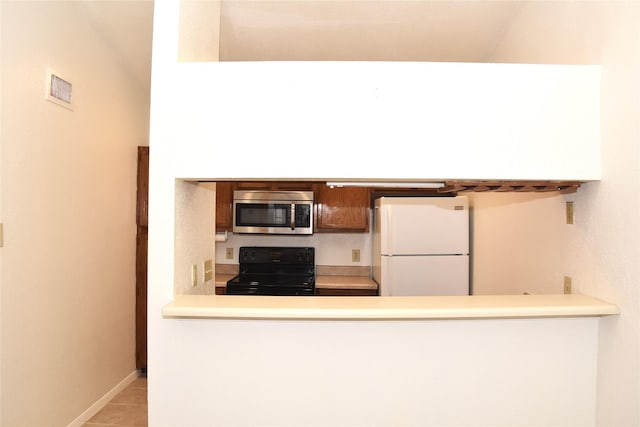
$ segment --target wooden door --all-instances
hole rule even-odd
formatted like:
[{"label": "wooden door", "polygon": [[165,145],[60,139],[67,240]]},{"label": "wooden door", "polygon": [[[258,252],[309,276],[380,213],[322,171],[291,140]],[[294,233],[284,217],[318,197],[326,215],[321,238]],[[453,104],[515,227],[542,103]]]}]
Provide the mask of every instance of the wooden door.
[{"label": "wooden door", "polygon": [[136,248],[136,367],[146,374],[147,364],[147,261],[148,239],[148,197],[149,165],[149,147],[138,147],[137,192],[137,204],[136,221],[137,225]]}]

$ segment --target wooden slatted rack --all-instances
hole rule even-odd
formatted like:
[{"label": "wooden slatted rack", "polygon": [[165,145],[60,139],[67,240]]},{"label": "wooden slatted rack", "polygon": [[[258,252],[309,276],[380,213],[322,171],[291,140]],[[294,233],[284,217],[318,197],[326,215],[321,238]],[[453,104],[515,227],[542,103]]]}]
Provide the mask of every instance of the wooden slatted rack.
[{"label": "wooden slatted rack", "polygon": [[437,190],[440,193],[477,192],[550,192],[554,191],[563,194],[575,193],[582,183],[579,181],[476,181],[449,180],[451,181],[445,181],[445,186]]}]

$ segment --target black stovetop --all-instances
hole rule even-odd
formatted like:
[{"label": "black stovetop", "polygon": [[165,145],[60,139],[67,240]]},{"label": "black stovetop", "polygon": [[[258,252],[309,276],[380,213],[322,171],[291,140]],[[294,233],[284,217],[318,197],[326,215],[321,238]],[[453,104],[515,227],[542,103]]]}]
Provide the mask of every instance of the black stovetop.
[{"label": "black stovetop", "polygon": [[315,252],[313,247],[241,247],[239,253],[239,274],[227,282],[226,294],[243,295],[315,295]]}]

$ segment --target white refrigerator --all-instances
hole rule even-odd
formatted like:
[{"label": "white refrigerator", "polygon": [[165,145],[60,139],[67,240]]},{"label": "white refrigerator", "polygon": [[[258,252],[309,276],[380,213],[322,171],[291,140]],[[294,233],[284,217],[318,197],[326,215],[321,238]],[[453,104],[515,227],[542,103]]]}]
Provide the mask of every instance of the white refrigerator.
[{"label": "white refrigerator", "polygon": [[469,264],[469,216],[468,199],[464,195],[455,197],[382,197],[375,200],[374,208],[373,247],[373,278],[378,285],[380,296],[413,296],[470,295]]}]

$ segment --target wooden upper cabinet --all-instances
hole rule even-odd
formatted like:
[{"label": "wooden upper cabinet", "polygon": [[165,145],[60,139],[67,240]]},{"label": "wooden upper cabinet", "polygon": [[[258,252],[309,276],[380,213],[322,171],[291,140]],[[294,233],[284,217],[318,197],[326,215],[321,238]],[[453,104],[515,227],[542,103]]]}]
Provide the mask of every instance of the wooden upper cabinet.
[{"label": "wooden upper cabinet", "polygon": [[233,221],[233,182],[216,182],[216,231],[232,231]]},{"label": "wooden upper cabinet", "polygon": [[362,187],[336,187],[332,188],[322,184],[315,185],[315,201],[316,219],[315,228],[317,232],[369,232],[370,207],[370,189]]},{"label": "wooden upper cabinet", "polygon": [[314,228],[316,232],[369,232],[370,204],[370,189],[357,187],[339,187],[331,188],[322,183],[287,181],[275,182],[223,182],[217,182],[216,199],[216,231],[233,231],[233,190],[257,190],[272,191],[276,190],[289,191],[314,191],[315,217],[315,224]]}]

